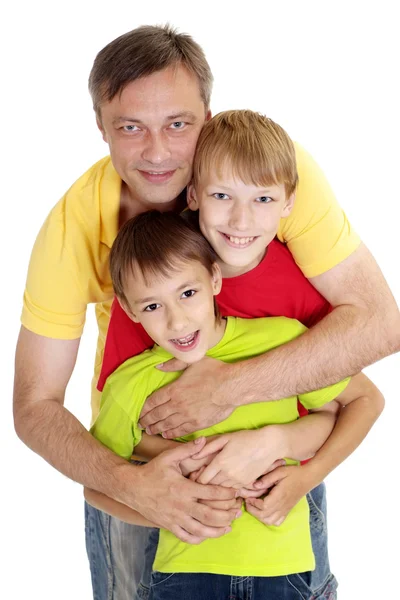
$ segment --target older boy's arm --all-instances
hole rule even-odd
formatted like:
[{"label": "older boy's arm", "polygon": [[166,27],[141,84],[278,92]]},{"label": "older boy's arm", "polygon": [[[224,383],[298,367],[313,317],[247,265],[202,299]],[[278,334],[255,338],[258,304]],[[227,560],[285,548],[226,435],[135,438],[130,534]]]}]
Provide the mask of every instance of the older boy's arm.
[{"label": "older boy's arm", "polygon": [[124,522],[136,525],[151,527],[159,527],[155,523],[151,522],[138,512],[119,502],[97,491],[84,487],[84,496],[87,502],[94,507],[115,517]]},{"label": "older boy's arm", "polygon": [[276,525],[281,523],[292,508],[302,497],[324,480],[327,475],[347,458],[361,443],[384,408],[384,399],[378,388],[362,373],[353,377],[347,388],[339,395],[336,401],[342,406],[334,429],[326,442],[310,461],[304,465],[280,467],[261,478],[253,487],[259,493],[264,493],[269,487],[274,486],[266,498],[262,500],[252,498],[247,500],[249,512],[268,525]]},{"label": "older boy's arm", "polygon": [[355,373],[375,361],[400,349],[400,311],[377,264],[365,246],[361,245],[351,256],[327,272],[310,281],[334,307],[333,311],[314,327],[296,339],[255,358],[233,364],[227,364],[207,357],[187,369],[178,380],[156,392],[146,402],[141,418],[141,424],[150,428],[151,433],[163,432],[169,437],[176,437],[214,424],[226,418],[238,406],[254,402],[261,397],[267,400],[273,400],[322,388]]}]

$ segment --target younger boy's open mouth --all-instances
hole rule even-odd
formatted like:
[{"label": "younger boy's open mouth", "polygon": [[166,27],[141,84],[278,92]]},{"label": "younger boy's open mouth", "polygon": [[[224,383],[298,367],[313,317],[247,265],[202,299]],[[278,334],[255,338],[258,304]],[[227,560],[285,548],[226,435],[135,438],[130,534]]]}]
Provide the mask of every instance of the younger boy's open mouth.
[{"label": "younger boy's open mouth", "polygon": [[169,340],[174,346],[177,350],[185,352],[193,349],[198,345],[200,331],[198,330],[191,333],[184,337],[171,339]]}]

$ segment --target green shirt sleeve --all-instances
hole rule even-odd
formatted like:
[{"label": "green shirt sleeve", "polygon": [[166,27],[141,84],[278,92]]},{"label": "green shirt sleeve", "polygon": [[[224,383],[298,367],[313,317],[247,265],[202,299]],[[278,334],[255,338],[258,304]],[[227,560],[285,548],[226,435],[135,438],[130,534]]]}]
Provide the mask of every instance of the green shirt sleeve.
[{"label": "green shirt sleeve", "polygon": [[139,429],[127,413],[113,397],[109,386],[107,385],[104,389],[102,396],[100,412],[93,425],[90,431],[93,436],[116,454],[128,460],[130,459],[134,448],[140,441],[141,437],[141,433]]},{"label": "green shirt sleeve", "polygon": [[315,408],[319,408],[335,399],[346,388],[349,383],[351,378],[349,377],[340,382],[324,388],[323,389],[299,395],[298,398],[302,405],[309,410]]}]

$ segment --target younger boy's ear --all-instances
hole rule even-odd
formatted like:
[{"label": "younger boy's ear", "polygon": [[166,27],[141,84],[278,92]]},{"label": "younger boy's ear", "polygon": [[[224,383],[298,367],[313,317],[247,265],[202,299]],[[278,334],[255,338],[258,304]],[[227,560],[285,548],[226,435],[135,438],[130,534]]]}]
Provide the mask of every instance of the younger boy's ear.
[{"label": "younger boy's ear", "polygon": [[292,211],[295,199],[295,192],[293,192],[286,201],[283,210],[281,217],[288,217]]},{"label": "younger boy's ear", "polygon": [[222,275],[221,270],[218,264],[214,263],[212,268],[213,270],[212,283],[213,291],[214,295],[218,295],[220,293],[222,286]]},{"label": "younger boy's ear", "polygon": [[187,202],[189,209],[193,211],[197,211],[199,208],[199,206],[195,189],[193,183],[190,183],[187,188]]},{"label": "younger boy's ear", "polygon": [[122,309],[133,322],[138,323],[139,321],[136,316],[136,315],[131,309],[122,299],[117,296],[116,297],[118,302]]}]

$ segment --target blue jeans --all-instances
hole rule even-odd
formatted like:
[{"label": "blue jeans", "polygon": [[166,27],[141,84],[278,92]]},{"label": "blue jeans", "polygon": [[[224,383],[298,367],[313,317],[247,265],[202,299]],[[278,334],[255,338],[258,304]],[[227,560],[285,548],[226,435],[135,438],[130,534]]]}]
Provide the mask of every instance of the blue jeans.
[{"label": "blue jeans", "polygon": [[265,577],[244,577],[219,575],[204,573],[161,573],[156,571],[152,573],[149,600],[245,600],[330,600],[335,598],[334,590],[326,588],[324,593],[315,595],[309,585],[309,573],[296,574],[287,576]]},{"label": "blue jeans", "polygon": [[[86,544],[91,572],[94,600],[147,600],[149,596],[151,570],[158,542],[158,530],[126,524],[90,506],[85,503],[86,531]],[[313,599],[325,598],[336,600],[337,581],[330,572],[327,541],[326,504],[326,493],[325,484],[321,484],[307,495],[310,509],[310,525],[313,548],[316,562],[315,570],[306,574],[289,576],[293,578],[307,579],[305,585],[313,592]],[[330,595],[321,595],[329,592]]]}]

